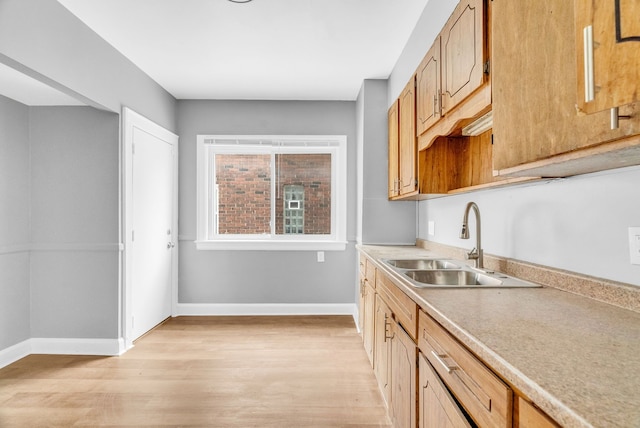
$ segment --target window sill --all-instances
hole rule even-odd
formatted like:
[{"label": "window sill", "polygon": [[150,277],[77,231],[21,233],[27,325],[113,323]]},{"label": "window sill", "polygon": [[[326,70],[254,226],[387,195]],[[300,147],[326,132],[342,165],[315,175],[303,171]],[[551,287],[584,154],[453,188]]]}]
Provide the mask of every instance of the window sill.
[{"label": "window sill", "polygon": [[195,241],[197,250],[231,250],[254,251],[345,251],[347,242],[345,241],[313,241],[309,240],[305,241],[251,241],[247,240],[239,241],[226,241],[220,240],[218,241]]}]

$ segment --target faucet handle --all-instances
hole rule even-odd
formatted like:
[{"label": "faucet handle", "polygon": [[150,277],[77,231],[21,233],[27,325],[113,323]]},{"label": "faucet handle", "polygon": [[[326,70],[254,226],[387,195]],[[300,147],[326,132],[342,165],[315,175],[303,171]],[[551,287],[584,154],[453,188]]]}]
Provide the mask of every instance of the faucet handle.
[{"label": "faucet handle", "polygon": [[466,259],[469,260],[477,260],[479,257],[479,251],[478,253],[477,248],[474,247],[470,252],[466,253]]}]

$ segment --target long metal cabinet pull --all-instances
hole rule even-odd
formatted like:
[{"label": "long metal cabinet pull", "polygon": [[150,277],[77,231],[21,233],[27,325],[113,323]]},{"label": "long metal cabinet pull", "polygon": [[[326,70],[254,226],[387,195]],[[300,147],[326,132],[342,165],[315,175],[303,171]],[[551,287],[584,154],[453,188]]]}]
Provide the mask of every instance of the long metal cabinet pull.
[{"label": "long metal cabinet pull", "polygon": [[594,46],[593,39],[593,27],[590,25],[584,28],[583,33],[584,57],[585,102],[590,102],[594,100],[595,87],[594,78],[594,54],[593,50]]},{"label": "long metal cabinet pull", "polygon": [[453,367],[446,364],[444,360],[442,358],[446,356],[443,356],[439,355],[434,351],[432,349],[431,353],[438,362],[444,367],[447,372],[447,373],[451,373],[451,371],[456,369],[458,367],[453,366]]}]

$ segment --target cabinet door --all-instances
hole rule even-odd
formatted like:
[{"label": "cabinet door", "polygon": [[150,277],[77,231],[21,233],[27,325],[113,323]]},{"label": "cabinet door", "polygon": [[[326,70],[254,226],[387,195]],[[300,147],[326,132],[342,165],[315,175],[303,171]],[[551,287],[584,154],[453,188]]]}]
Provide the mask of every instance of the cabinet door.
[{"label": "cabinet door", "polygon": [[432,47],[427,53],[418,68],[416,75],[416,135],[419,136],[439,120],[441,116],[441,60],[440,37],[437,37]]},{"label": "cabinet door", "polygon": [[583,112],[592,113],[640,101],[640,93],[638,89],[640,81],[640,3],[636,0],[595,1],[590,0],[575,0],[577,70],[578,86],[578,105]]},{"label": "cabinet door", "polygon": [[443,67],[443,114],[452,109],[483,84],[485,76],[484,71],[485,53],[484,44],[484,0],[462,0],[459,4],[441,32],[441,43]]},{"label": "cabinet door", "polygon": [[391,335],[392,313],[388,306],[379,295],[376,295],[375,302],[375,341],[374,350],[375,372],[379,387],[383,394],[385,401],[388,405],[390,401],[391,391]]},{"label": "cabinet door", "polygon": [[374,318],[375,296],[375,290],[365,281],[364,310],[364,318],[363,341],[365,350],[372,366],[374,365],[374,341],[375,327]]},{"label": "cabinet door", "polygon": [[[576,90],[574,13],[573,2],[565,0],[552,0],[521,2],[506,0],[493,0],[492,5],[492,44],[493,132],[493,154],[494,168],[502,175],[526,175],[563,176],[606,169],[589,157],[572,169],[563,169],[561,164],[555,165],[551,157],[563,154],[562,161],[589,155],[591,151],[583,151],[584,156],[575,151],[588,148],[602,153],[608,148],[602,144],[640,134],[640,115],[635,112],[632,120],[621,120],[619,129],[611,130],[609,112],[580,115],[576,114]],[[631,153],[602,160],[613,167],[625,166],[634,161]],[[620,109],[620,114],[627,114],[632,105]]]},{"label": "cabinet door", "polygon": [[419,409],[418,420],[418,428],[460,428],[471,427],[463,413],[449,393],[437,374],[422,354],[419,354],[419,394],[418,405]]},{"label": "cabinet door", "polygon": [[417,188],[417,143],[415,121],[415,76],[408,83],[399,98],[399,157],[400,179],[400,195],[406,195],[415,192]]},{"label": "cabinet door", "polygon": [[399,428],[415,427],[417,422],[417,397],[416,393],[417,385],[417,347],[413,341],[398,323],[391,323],[392,334],[391,345],[392,384],[391,391],[391,417],[394,427]]},{"label": "cabinet door", "polygon": [[399,195],[399,144],[399,102],[397,99],[389,110],[388,113],[388,197],[392,198]]}]

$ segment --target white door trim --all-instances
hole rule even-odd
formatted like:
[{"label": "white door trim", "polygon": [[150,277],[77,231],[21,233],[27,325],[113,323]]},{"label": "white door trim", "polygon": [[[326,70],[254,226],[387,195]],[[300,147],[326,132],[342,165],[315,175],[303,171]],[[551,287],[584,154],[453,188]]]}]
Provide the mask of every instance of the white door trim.
[{"label": "white door trim", "polygon": [[132,329],[132,251],[128,250],[132,248],[133,202],[132,198],[133,172],[133,161],[132,157],[133,145],[133,128],[139,128],[173,145],[174,149],[173,212],[172,227],[174,244],[172,259],[172,275],[171,284],[172,306],[172,317],[177,314],[178,247],[178,136],[127,107],[123,107],[122,116],[122,135],[120,147],[120,185],[121,241],[124,245],[124,250],[121,254],[121,284],[119,296],[120,303],[119,330],[126,351],[133,346]]}]

